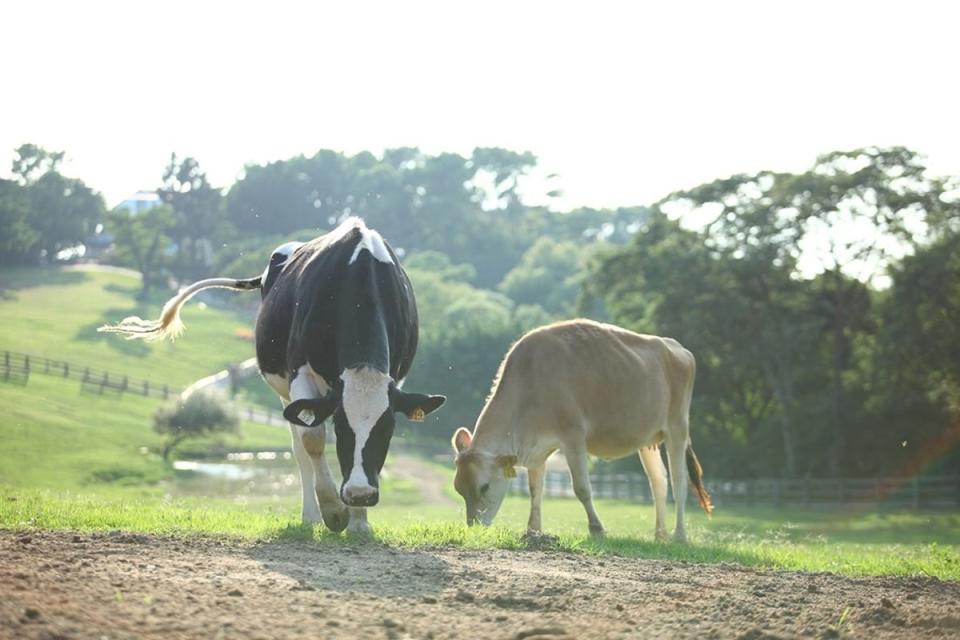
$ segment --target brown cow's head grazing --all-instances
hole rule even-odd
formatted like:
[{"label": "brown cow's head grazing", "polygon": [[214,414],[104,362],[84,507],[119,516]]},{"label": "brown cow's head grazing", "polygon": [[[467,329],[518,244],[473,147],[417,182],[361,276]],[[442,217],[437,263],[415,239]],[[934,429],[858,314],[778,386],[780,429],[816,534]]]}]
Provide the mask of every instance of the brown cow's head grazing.
[{"label": "brown cow's head grazing", "polygon": [[480,451],[471,451],[473,437],[467,429],[461,427],[454,435],[452,441],[456,455],[456,469],[454,484],[456,491],[464,498],[466,505],[466,520],[468,525],[472,525],[479,520],[483,525],[490,525],[498,511],[506,494],[511,478],[516,477],[514,467],[518,458],[513,455],[495,455]]}]

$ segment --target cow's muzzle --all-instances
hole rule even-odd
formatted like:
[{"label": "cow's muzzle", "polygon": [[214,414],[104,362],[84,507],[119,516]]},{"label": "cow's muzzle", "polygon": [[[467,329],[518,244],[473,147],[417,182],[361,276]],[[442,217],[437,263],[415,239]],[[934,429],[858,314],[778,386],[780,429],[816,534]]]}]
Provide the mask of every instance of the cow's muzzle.
[{"label": "cow's muzzle", "polygon": [[379,491],[371,487],[344,487],[341,492],[341,498],[345,504],[351,507],[371,507],[376,505],[379,500]]}]

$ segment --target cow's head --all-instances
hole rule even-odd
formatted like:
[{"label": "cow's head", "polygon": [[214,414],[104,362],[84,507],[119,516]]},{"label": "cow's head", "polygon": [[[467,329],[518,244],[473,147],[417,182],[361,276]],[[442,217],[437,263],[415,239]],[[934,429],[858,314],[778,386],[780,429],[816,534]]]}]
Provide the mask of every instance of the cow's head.
[{"label": "cow's head", "polygon": [[510,479],[516,476],[515,466],[517,462],[516,455],[497,455],[480,451],[471,451],[473,437],[467,429],[461,427],[454,435],[452,441],[456,456],[456,469],[454,484],[456,491],[464,498],[466,506],[466,523],[471,526],[478,521],[485,525],[491,524],[502,503],[510,484]]},{"label": "cow's head", "polygon": [[376,505],[379,499],[379,474],[383,466],[395,425],[395,413],[402,413],[412,420],[421,421],[445,402],[445,396],[408,393],[399,389],[390,376],[370,367],[343,370],[339,384],[324,398],[297,401],[288,405],[285,415],[295,423],[304,424],[296,417],[305,408],[313,413],[313,425],[320,425],[328,416],[333,415],[336,438],[337,454],[343,479],[339,494],[346,505],[356,507],[367,507]]}]

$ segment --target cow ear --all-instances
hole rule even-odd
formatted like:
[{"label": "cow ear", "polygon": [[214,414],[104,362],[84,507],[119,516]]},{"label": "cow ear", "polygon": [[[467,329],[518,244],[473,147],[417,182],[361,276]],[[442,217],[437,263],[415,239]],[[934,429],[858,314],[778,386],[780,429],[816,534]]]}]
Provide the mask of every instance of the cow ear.
[{"label": "cow ear", "polygon": [[506,478],[516,478],[517,474],[515,467],[518,460],[517,456],[513,455],[501,455],[496,458],[496,465],[502,469]]},{"label": "cow ear", "polygon": [[452,439],[452,442],[455,452],[459,454],[469,448],[472,442],[472,435],[466,428],[460,427],[455,433]]},{"label": "cow ear", "polygon": [[[321,424],[335,411],[337,402],[331,394],[323,398],[307,399],[295,400],[285,407],[283,414],[285,419],[293,424],[305,427],[315,427]],[[312,413],[313,417],[311,423],[307,424],[301,417],[301,413],[305,411]]]},{"label": "cow ear", "polygon": [[392,386],[390,396],[392,411],[403,413],[411,420],[417,422],[422,422],[426,416],[444,404],[446,397],[441,395],[429,395],[414,393],[407,393]]}]

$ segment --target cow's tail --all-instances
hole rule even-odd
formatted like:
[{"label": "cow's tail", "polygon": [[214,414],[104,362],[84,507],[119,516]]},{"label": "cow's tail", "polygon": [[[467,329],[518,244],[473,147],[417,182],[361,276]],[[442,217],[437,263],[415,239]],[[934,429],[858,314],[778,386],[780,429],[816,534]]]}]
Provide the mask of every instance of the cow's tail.
[{"label": "cow's tail", "polygon": [[686,458],[688,473],[692,486],[698,497],[700,505],[706,513],[709,518],[714,508],[709,495],[703,483],[703,470],[691,444],[688,443],[686,449]]},{"label": "cow's tail", "polygon": [[183,330],[184,326],[180,319],[180,312],[184,304],[198,292],[210,288],[225,288],[237,290],[248,290],[259,289],[261,285],[261,276],[248,279],[214,278],[199,281],[180,291],[177,295],[166,302],[158,320],[145,320],[136,316],[127,317],[114,325],[105,325],[98,328],[98,332],[123,334],[127,339],[144,339],[150,341],[166,338],[176,338]]}]

